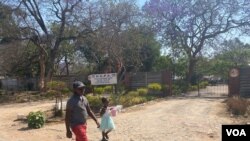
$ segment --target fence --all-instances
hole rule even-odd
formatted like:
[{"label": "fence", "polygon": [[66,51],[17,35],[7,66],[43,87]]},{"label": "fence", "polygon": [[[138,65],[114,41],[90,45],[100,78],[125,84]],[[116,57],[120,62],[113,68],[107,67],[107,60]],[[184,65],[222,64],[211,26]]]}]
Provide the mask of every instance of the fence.
[{"label": "fence", "polygon": [[8,91],[25,91],[23,90],[27,91],[36,90],[38,89],[38,79],[36,78],[2,78],[4,79],[0,79],[0,89],[2,89]]},{"label": "fence", "polygon": [[[163,85],[163,86],[167,86],[169,88],[163,93],[167,94],[171,94],[172,90],[172,76],[171,72],[167,71],[162,71],[160,72],[146,72],[128,73],[125,75],[124,80],[126,87],[130,89],[134,89],[142,87],[146,87],[151,83],[159,83]],[[37,78],[6,78],[4,79],[0,79],[0,89],[6,90],[9,91],[21,91],[34,90],[38,90],[38,85],[39,79]],[[74,81],[78,80],[82,81],[86,83],[89,83],[87,77],[87,76],[72,75],[70,76],[55,76],[51,79],[54,81],[62,81],[66,83],[69,88],[71,88]]]},{"label": "fence", "polygon": [[167,94],[171,94],[172,82],[172,76],[171,72],[167,71],[163,71],[159,72],[145,72],[129,73],[125,75],[125,85],[130,89],[135,89],[143,87],[147,87],[149,83],[159,83],[163,85],[163,86],[167,86],[169,88],[163,93]]}]

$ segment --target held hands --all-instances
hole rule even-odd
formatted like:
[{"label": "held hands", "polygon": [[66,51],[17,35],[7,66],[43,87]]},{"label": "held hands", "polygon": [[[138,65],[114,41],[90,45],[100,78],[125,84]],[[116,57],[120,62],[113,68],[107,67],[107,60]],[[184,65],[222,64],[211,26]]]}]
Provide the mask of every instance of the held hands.
[{"label": "held hands", "polygon": [[96,122],[97,128],[100,128],[100,124],[96,119]]}]

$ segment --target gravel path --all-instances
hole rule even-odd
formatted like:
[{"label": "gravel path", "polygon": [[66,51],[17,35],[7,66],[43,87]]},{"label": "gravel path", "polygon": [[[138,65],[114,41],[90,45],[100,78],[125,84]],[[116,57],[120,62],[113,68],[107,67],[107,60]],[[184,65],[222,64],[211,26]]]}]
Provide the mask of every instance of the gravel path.
[{"label": "gravel path", "polygon": [[[202,141],[219,141],[221,138],[221,124],[228,124],[232,123],[232,119],[229,118],[225,111],[225,105],[223,102],[224,99],[218,98],[208,98],[186,97],[181,98],[170,98],[152,102],[127,109],[123,113],[119,113],[114,119],[117,129],[110,133],[110,141]],[[31,111],[50,109],[54,103],[52,102],[45,102],[43,103],[32,103],[8,105],[4,105],[0,107],[1,114],[0,119],[0,141],[70,141],[70,139],[65,138],[65,128],[64,123],[60,123],[46,126],[40,129],[33,130],[27,129],[27,124],[23,123],[19,121],[15,121],[17,117],[17,114],[27,114]],[[101,134],[92,120],[88,120],[88,133],[90,141],[100,141]]]}]

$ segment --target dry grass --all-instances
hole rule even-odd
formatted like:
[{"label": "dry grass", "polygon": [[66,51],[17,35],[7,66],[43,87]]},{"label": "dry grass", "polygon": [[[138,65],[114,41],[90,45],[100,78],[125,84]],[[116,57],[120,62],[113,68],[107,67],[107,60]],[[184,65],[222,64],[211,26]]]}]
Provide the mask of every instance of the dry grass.
[{"label": "dry grass", "polygon": [[237,115],[244,115],[248,112],[249,108],[248,107],[250,106],[250,102],[245,99],[237,97],[231,97],[233,98],[229,98],[226,102],[228,107],[228,110],[232,112],[232,114]]}]

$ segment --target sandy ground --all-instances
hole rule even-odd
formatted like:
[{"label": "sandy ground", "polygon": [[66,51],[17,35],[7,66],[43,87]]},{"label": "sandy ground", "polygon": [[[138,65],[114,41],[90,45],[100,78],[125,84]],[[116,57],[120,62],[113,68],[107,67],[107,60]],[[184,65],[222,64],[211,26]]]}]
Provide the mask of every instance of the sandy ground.
[{"label": "sandy ground", "polygon": [[[185,97],[167,98],[141,105],[132,107],[117,115],[114,119],[116,126],[116,130],[110,133],[110,141],[221,141],[221,124],[232,124],[234,120],[227,115],[225,107],[224,98],[212,97],[193,97],[187,96]],[[43,110],[51,108],[54,104],[53,101],[40,103],[42,102],[8,105],[2,105],[0,108],[0,141],[71,141],[65,137],[65,128],[64,123],[51,124],[39,129],[28,129],[27,124],[19,121],[15,121],[17,117],[17,114],[27,114],[31,111]],[[92,120],[88,120],[88,131],[89,141],[100,141],[101,137],[101,134]]]}]

